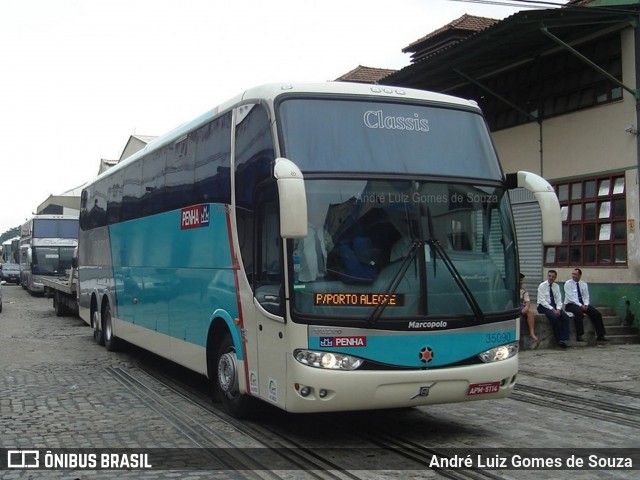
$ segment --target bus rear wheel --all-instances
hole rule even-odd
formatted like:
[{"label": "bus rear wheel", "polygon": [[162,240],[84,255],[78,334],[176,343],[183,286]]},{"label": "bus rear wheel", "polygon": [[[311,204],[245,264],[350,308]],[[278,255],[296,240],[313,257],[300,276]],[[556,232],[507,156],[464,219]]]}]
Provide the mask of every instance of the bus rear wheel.
[{"label": "bus rear wheel", "polygon": [[226,333],[220,344],[216,358],[216,367],[214,380],[218,395],[226,411],[233,416],[237,418],[244,418],[249,412],[251,398],[241,393],[239,389],[239,376],[236,351],[231,335]]},{"label": "bus rear wheel", "polygon": [[113,335],[113,324],[110,306],[108,303],[105,306],[103,314],[103,332],[104,342],[105,346],[108,351],[116,351],[119,346],[119,339]]},{"label": "bus rear wheel", "polygon": [[91,325],[93,329],[93,334],[94,338],[99,345],[103,346],[105,345],[104,336],[104,332],[100,324],[100,317],[98,311],[94,310],[91,316]]}]

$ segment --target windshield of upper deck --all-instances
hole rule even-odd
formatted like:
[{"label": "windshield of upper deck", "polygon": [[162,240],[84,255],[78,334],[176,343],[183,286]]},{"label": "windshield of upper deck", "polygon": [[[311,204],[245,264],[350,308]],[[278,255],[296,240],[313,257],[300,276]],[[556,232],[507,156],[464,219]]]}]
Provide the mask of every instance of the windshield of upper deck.
[{"label": "windshield of upper deck", "polygon": [[323,171],[338,172],[368,172],[402,174],[460,176],[498,180],[503,176],[482,115],[472,111],[424,104],[362,101],[345,99],[307,98],[292,97],[281,102],[278,109],[278,118],[284,155],[296,163],[303,172]]}]

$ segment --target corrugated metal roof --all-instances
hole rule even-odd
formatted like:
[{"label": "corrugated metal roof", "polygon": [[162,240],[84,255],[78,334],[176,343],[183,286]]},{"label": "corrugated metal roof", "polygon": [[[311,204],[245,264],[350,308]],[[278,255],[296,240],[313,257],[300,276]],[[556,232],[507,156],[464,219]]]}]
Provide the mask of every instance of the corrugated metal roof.
[{"label": "corrugated metal roof", "polygon": [[540,56],[556,50],[559,46],[544,34],[543,29],[547,30],[570,45],[592,36],[600,30],[622,29],[637,22],[636,6],[620,9],[589,7],[565,8],[531,11],[521,11],[478,32],[453,45],[436,51],[414,63],[380,80],[381,84],[427,89],[445,93],[469,81],[465,77],[480,79],[511,66],[534,60]]}]

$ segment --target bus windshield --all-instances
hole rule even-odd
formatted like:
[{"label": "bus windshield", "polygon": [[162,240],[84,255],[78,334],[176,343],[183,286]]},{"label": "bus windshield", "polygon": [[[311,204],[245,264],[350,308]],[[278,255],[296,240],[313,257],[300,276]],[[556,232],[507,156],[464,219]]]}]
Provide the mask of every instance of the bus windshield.
[{"label": "bus windshield", "polygon": [[32,236],[35,238],[67,238],[78,239],[78,220],[66,219],[35,219],[33,227],[33,232]]},{"label": "bus windshield", "polygon": [[306,180],[309,226],[307,238],[292,241],[294,273],[293,296],[294,311],[302,316],[357,316],[372,319],[451,316],[481,319],[488,315],[512,313],[517,304],[516,261],[513,228],[507,196],[503,188],[427,181],[333,180]]},{"label": "bus windshield", "polygon": [[41,246],[32,248],[33,262],[32,273],[42,275],[63,275],[67,269],[72,268],[72,260],[75,247],[48,247]]}]

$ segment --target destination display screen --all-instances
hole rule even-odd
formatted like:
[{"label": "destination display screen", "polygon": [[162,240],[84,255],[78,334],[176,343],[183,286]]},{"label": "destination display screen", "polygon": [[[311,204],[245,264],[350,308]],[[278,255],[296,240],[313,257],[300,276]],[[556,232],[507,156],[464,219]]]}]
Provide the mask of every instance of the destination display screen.
[{"label": "destination display screen", "polygon": [[385,305],[388,307],[398,307],[404,305],[404,294],[364,293],[338,293],[324,292],[314,294],[314,305],[317,306],[370,306]]}]

